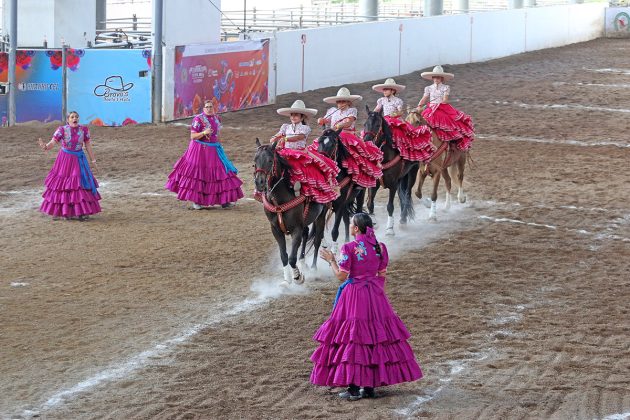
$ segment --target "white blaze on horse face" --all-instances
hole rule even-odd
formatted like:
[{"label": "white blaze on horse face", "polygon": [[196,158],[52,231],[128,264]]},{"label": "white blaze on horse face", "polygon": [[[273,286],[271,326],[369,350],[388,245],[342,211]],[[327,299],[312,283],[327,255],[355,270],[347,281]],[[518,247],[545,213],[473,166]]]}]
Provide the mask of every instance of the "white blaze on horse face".
[{"label": "white blaze on horse face", "polygon": [[324,141],[324,144],[327,145],[330,141],[330,140],[327,136]]}]

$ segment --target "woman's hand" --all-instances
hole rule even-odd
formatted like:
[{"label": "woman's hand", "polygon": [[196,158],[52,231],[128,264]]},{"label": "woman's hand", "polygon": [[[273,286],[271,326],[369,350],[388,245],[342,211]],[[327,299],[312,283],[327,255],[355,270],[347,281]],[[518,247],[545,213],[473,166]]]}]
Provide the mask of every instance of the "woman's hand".
[{"label": "woman's hand", "polygon": [[90,164],[90,168],[94,174],[98,174],[99,172],[98,167],[96,163],[96,160],[92,160]]},{"label": "woman's hand", "polygon": [[207,128],[201,133],[203,133],[205,137],[206,136],[210,135],[212,133],[212,129],[211,128]]},{"label": "woman's hand", "polygon": [[321,126],[325,125],[326,121],[325,119],[320,117],[317,121],[318,125],[323,125]]},{"label": "woman's hand", "polygon": [[48,149],[47,145],[45,144],[41,138],[38,138],[38,144],[40,148],[44,151],[47,151]]},{"label": "woman's hand", "polygon": [[322,248],[319,253],[320,257],[326,261],[330,264],[335,260],[335,256],[334,255],[330,250],[323,248]]}]

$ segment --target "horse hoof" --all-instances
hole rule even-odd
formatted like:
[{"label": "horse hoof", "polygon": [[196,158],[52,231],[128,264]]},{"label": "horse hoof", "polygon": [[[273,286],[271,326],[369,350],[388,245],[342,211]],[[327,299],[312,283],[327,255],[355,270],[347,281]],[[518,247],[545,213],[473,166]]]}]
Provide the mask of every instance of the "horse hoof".
[{"label": "horse hoof", "polygon": [[306,264],[304,259],[299,259],[297,265],[300,271],[304,271],[308,268],[307,264]]},{"label": "horse hoof", "polygon": [[300,285],[304,283],[305,279],[305,277],[303,273],[299,273],[301,274],[296,278],[293,278],[293,280],[296,284]]},{"label": "horse hoof", "polygon": [[437,216],[435,215],[430,215],[428,219],[429,222],[437,222]]},{"label": "horse hoof", "polygon": [[421,203],[427,208],[431,208],[431,204],[432,204],[431,200],[429,198],[425,198],[421,200]]},{"label": "horse hoof", "polygon": [[386,230],[386,236],[393,236],[395,235],[394,230],[393,228],[389,228],[387,229]]},{"label": "horse hoof", "polygon": [[290,287],[290,283],[285,280],[284,280],[280,282],[279,285],[281,288],[286,289]]},{"label": "horse hoof", "polygon": [[407,224],[407,220],[405,219],[400,219],[399,222],[400,225],[405,225]]},{"label": "horse hoof", "polygon": [[464,194],[464,196],[458,197],[459,202],[463,204],[464,203],[465,203],[467,198]]}]

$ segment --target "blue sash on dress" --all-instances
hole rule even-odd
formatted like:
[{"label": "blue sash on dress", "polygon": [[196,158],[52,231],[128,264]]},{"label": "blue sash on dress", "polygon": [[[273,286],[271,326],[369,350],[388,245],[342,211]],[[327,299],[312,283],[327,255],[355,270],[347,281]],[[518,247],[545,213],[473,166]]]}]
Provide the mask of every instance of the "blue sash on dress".
[{"label": "blue sash on dress", "polygon": [[209,146],[214,147],[217,151],[218,156],[222,163],[227,173],[228,172],[232,172],[236,174],[239,172],[229,159],[228,159],[220,142],[207,142],[199,140],[193,140],[196,142],[205,146]]},{"label": "blue sash on dress", "polygon": [[337,302],[341,295],[344,288],[349,284],[353,283],[353,279],[349,278],[340,285],[336,294],[333,304],[333,309],[334,309],[337,303]]},{"label": "blue sash on dress", "polygon": [[93,175],[84,152],[83,150],[77,151],[73,151],[63,148],[61,150],[66,153],[77,156],[78,158],[81,174],[81,186],[85,189],[89,189],[95,196],[97,192],[96,186]]}]

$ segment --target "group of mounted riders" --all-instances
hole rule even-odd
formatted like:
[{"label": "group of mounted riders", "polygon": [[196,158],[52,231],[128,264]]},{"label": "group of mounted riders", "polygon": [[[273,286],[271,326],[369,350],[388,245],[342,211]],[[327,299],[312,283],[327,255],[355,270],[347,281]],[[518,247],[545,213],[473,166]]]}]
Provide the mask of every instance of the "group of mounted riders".
[{"label": "group of mounted riders", "polygon": [[[316,115],[318,110],[306,107],[302,100],[296,100],[290,107],[278,109],[278,114],[289,117],[290,122],[282,125],[279,131],[264,145],[257,139],[258,149],[255,158],[255,195],[263,204],[279,247],[287,281],[301,282],[303,277],[296,265],[298,249],[301,245],[300,258],[304,258],[306,243],[311,239],[317,251],[322,241],[327,214],[335,214],[332,231],[333,251],[336,251],[340,222],[344,221],[347,229],[350,214],[362,210],[367,190],[367,206],[370,213],[374,211],[374,197],[379,187],[389,189],[387,235],[394,235],[393,202],[398,191],[401,207],[401,224],[413,216],[411,192],[419,172],[420,181],[416,194],[420,199],[422,183],[428,174],[433,177],[434,187],[430,205],[430,219],[436,219],[437,188],[440,177],[444,177],[447,189],[447,207],[450,203],[451,177],[447,168],[455,169],[459,187],[458,199],[465,202],[462,188],[463,172],[468,151],[474,138],[474,128],[470,116],[454,108],[449,102],[450,87],[443,83],[455,77],[437,65],[432,71],[420,73],[422,78],[433,81],[432,85],[426,87],[417,108],[411,110],[407,118],[403,119],[403,101],[397,95],[406,88],[389,77],[384,83],[373,86],[373,90],[383,94],[372,111],[366,106],[368,115],[363,131],[357,135],[355,125],[358,113],[353,104],[363,99],[360,95],[354,95],[345,87],[340,88],[336,96],[327,97],[322,100],[332,105],[316,123],[324,127],[322,134],[309,146],[306,142],[311,131],[307,119]],[[286,255],[286,234],[292,237],[291,255]],[[316,251],[312,262],[315,267],[317,256]],[[420,115],[427,124],[420,124]]]}]

